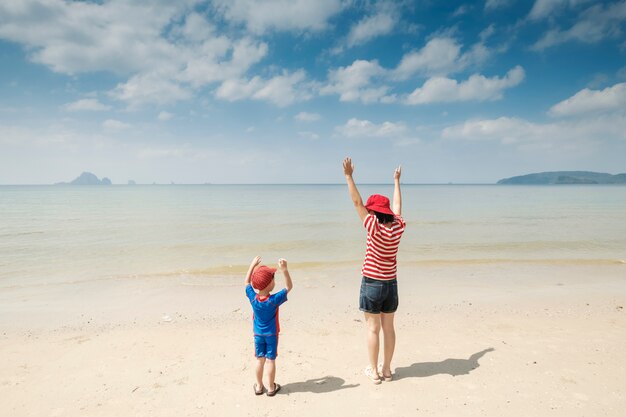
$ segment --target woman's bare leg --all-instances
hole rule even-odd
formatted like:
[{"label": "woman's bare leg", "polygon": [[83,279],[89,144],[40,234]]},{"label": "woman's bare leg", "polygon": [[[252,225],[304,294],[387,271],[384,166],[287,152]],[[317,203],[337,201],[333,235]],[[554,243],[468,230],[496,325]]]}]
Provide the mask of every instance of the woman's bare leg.
[{"label": "woman's bare leg", "polygon": [[367,340],[369,360],[371,366],[374,372],[378,373],[377,367],[379,352],[379,335],[381,327],[381,314],[364,313],[367,329]]},{"label": "woman's bare leg", "polygon": [[394,325],[394,317],[395,313],[381,313],[380,316],[381,326],[383,331],[384,345],[384,358],[382,372],[384,376],[389,377],[391,374],[391,363],[395,349],[396,337]]}]

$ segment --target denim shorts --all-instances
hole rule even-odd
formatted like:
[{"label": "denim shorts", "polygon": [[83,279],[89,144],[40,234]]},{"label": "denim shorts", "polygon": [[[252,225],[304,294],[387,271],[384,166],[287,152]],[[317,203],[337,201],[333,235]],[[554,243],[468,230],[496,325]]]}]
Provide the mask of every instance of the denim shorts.
[{"label": "denim shorts", "polygon": [[264,336],[254,335],[255,345],[255,355],[257,358],[264,357],[270,360],[275,360],[278,354],[277,350],[278,344],[278,335]]},{"label": "denim shorts", "polygon": [[359,309],[364,312],[376,314],[381,313],[393,313],[397,310],[399,302],[397,284],[397,280],[395,279],[385,281],[381,280],[376,280],[363,276],[360,291],[360,298]]}]

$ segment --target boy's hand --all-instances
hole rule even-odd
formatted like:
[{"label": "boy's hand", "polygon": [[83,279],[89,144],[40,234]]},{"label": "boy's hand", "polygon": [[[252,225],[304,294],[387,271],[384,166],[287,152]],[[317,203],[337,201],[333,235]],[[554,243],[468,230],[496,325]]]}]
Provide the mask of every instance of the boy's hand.
[{"label": "boy's hand", "polygon": [[261,258],[260,256],[256,256],[252,261],[250,265],[250,268],[252,268],[260,264],[261,262]]},{"label": "boy's hand", "polygon": [[256,256],[251,262],[248,270],[246,274],[246,277],[244,283],[246,285],[250,284],[252,274],[256,266],[260,264],[261,262],[261,258],[260,256]]},{"label": "boy's hand", "polygon": [[399,180],[401,175],[401,165],[397,168],[395,169],[394,174],[394,180]]},{"label": "boy's hand", "polygon": [[278,261],[278,266],[283,274],[285,279],[286,288],[287,292],[290,292],[293,287],[293,284],[291,279],[290,274],[287,268],[287,262],[284,258],[280,258]]},{"label": "boy's hand", "polygon": [[278,261],[278,266],[281,271],[286,271],[287,269],[287,260],[280,258]]},{"label": "boy's hand", "polygon": [[351,160],[352,159],[348,157],[344,159],[343,163],[344,175],[348,176],[352,176],[354,170],[354,166]]}]

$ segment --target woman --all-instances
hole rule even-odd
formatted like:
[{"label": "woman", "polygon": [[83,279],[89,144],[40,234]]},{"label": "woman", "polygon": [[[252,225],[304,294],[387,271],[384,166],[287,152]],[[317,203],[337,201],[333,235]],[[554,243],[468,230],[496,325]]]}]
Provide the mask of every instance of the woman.
[{"label": "woman", "polygon": [[405,228],[405,223],[401,216],[402,207],[400,185],[401,167],[395,169],[394,180],[393,211],[389,206],[389,198],[375,194],[370,196],[364,206],[360,195],[352,177],[354,167],[349,157],[342,162],[350,196],[367,232],[367,247],[362,272],[362,280],[360,292],[360,310],[364,312],[367,329],[367,339],[369,358],[369,364],[364,373],[376,384],[382,383],[378,368],[379,344],[379,334],[382,327],[384,342],[384,359],[380,371],[385,381],[392,381],[391,365],[395,344],[394,314],[398,306],[398,298],[396,274],[396,256],[401,237]]}]

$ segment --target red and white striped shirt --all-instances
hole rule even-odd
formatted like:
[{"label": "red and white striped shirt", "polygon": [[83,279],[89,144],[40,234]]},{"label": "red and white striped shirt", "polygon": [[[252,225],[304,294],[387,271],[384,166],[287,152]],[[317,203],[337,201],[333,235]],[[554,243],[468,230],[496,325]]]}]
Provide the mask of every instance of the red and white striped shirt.
[{"label": "red and white striped shirt", "polygon": [[362,275],[372,279],[385,280],[390,280],[396,278],[396,257],[401,237],[405,229],[406,224],[401,216],[396,216],[394,221],[389,228],[379,223],[374,214],[369,214],[364,219],[363,224],[367,231],[367,246],[365,258],[362,270]]}]

